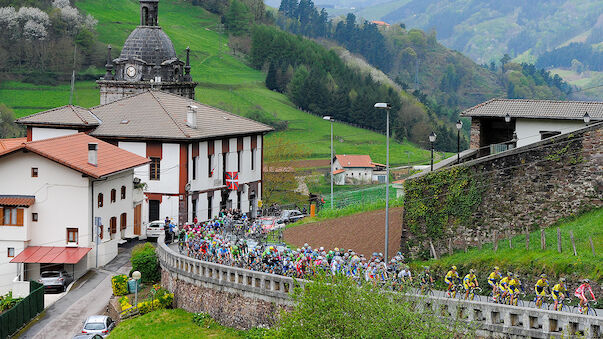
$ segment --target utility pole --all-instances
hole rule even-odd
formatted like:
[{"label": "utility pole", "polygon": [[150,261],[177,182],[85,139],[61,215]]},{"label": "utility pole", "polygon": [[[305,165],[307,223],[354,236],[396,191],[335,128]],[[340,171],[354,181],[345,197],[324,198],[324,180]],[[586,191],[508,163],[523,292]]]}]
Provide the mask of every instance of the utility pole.
[{"label": "utility pole", "polygon": [[76,54],[76,50],[77,46],[74,42],[74,48],[73,65],[71,83],[71,89],[70,94],[69,105],[72,105],[73,101],[74,90],[75,78],[75,74]]}]

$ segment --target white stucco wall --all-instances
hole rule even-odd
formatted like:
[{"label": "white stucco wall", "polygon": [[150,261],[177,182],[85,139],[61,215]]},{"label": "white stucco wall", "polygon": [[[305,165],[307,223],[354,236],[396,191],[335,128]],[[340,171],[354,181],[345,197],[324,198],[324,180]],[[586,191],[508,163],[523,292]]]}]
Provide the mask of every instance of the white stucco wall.
[{"label": "white stucco wall", "polygon": [[57,137],[75,134],[79,132],[75,129],[62,129],[43,127],[32,127],[32,141],[42,140]]},{"label": "white stucco wall", "polygon": [[516,119],[516,131],[518,140],[517,147],[523,146],[537,142],[541,140],[540,131],[558,131],[562,133],[567,133],[585,127],[583,120],[562,120],[540,119]]}]

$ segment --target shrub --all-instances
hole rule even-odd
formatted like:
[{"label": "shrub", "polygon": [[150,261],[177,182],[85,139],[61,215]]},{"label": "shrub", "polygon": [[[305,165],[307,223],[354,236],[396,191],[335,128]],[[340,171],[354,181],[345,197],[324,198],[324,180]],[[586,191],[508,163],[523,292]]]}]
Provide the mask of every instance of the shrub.
[{"label": "shrub", "polygon": [[146,243],[143,245],[138,245],[133,249],[131,258],[132,268],[131,272],[136,271],[140,271],[142,282],[149,283],[159,281],[161,277],[159,264],[154,247],[150,243]]},{"label": "shrub", "polygon": [[119,299],[119,302],[121,306],[121,310],[124,311],[129,309],[133,306],[129,303],[129,298],[126,296],[124,296]]},{"label": "shrub", "polygon": [[8,293],[2,296],[0,296],[0,312],[3,312],[10,309],[15,306],[18,302],[22,300],[22,298],[13,298],[12,293],[12,291],[9,291]]},{"label": "shrub", "polygon": [[149,301],[145,301],[138,303],[138,308],[141,315],[144,314],[148,313],[154,310],[161,308],[159,301],[159,300],[154,299],[156,300]]},{"label": "shrub", "polygon": [[116,296],[120,296],[128,294],[128,277],[125,275],[115,275],[117,276],[113,276],[111,282],[112,282],[112,286],[113,294]]}]

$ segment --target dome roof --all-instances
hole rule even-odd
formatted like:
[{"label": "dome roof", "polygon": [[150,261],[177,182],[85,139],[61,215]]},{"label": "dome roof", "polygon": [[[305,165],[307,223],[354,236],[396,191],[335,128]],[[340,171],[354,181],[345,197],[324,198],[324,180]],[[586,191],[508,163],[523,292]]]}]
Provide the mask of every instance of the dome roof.
[{"label": "dome roof", "polygon": [[131,33],[124,44],[120,57],[121,58],[127,59],[131,57],[141,59],[148,63],[153,63],[158,65],[167,60],[176,58],[176,52],[170,39],[160,27],[156,26],[151,27],[147,26],[139,26]]}]

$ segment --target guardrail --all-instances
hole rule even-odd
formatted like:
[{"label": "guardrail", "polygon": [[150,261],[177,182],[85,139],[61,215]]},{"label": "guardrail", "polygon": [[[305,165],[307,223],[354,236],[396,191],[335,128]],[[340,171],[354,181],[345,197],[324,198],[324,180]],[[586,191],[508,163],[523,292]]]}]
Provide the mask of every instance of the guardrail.
[{"label": "guardrail", "polygon": [[[442,318],[462,321],[475,328],[477,334],[488,337],[494,333],[521,337],[538,338],[559,338],[581,333],[586,338],[603,338],[603,317],[598,317],[530,308],[496,304],[487,302],[469,301],[439,297],[408,294],[409,297],[417,300],[416,306],[419,310],[430,312]],[[291,294],[295,285],[303,286],[308,281],[234,267],[199,260],[177,253],[164,244],[162,237],[158,240],[158,255],[162,269],[177,275],[179,279],[187,279],[193,284],[202,283],[223,291],[235,293],[288,306],[292,305]]]}]

